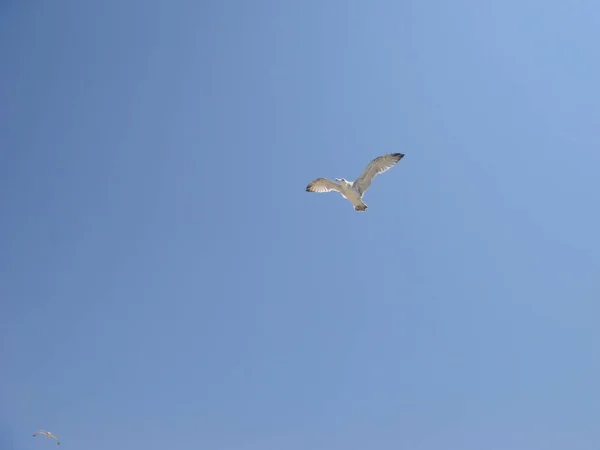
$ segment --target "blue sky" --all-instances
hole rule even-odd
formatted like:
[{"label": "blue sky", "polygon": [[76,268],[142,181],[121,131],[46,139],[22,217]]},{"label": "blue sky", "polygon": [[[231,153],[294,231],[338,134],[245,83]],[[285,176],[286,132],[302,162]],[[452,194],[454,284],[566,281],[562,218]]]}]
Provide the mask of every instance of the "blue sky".
[{"label": "blue sky", "polygon": [[[478,1],[311,0],[201,1],[7,1],[0,5],[0,352],[0,448],[8,450],[42,449],[54,443],[30,436],[39,427],[58,433],[64,449],[364,450],[598,449],[599,428],[600,192],[600,6],[591,0],[568,2],[534,0]],[[376,179],[364,198],[370,210],[360,214],[336,194],[306,194],[305,185],[316,176],[356,178],[372,158],[393,151],[407,154],[395,168]]]}]

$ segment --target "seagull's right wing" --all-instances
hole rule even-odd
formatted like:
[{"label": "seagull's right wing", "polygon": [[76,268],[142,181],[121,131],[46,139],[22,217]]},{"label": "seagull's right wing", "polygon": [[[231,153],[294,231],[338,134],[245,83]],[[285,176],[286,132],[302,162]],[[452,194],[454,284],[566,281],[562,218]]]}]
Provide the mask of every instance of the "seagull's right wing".
[{"label": "seagull's right wing", "polygon": [[40,430],[33,433],[33,436],[36,436],[41,434],[46,436],[47,432],[43,430]]},{"label": "seagull's right wing", "polygon": [[391,168],[401,159],[406,155],[399,153],[392,153],[394,154],[389,154],[378,157],[371,161],[364,171],[354,183],[354,185],[361,196],[370,186],[373,179],[377,175],[387,171]]},{"label": "seagull's right wing", "polygon": [[332,191],[340,192],[340,186],[333,182],[325,178],[317,178],[308,184],[305,190],[309,192],[322,193]]}]

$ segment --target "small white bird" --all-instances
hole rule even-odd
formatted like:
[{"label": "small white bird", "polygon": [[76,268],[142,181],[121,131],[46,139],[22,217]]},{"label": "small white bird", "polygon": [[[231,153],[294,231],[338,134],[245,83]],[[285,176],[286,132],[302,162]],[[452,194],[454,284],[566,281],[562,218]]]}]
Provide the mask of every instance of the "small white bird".
[{"label": "small white bird", "polygon": [[339,185],[325,178],[317,178],[308,184],[305,191],[320,193],[332,191],[336,191],[353,204],[356,211],[365,211],[368,207],[362,200],[363,195],[370,186],[372,181],[375,176],[388,170],[396,164],[401,159],[406,155],[400,153],[394,153],[378,157],[371,161],[364,171],[354,182],[350,182],[343,178],[335,178]]},{"label": "small white bird", "polygon": [[56,435],[47,431],[41,430],[37,431],[33,434],[34,437],[41,434],[42,435],[44,435],[47,439],[52,438],[56,439],[57,443],[57,445],[61,445],[60,444],[59,440]]}]

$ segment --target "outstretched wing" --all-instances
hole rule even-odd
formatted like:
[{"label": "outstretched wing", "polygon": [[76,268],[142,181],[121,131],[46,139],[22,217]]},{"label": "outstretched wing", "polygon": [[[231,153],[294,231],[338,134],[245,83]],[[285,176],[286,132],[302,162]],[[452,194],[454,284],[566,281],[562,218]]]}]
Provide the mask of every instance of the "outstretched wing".
[{"label": "outstretched wing", "polygon": [[39,430],[34,433],[33,434],[34,437],[41,434],[43,435],[47,435],[49,433],[43,430]]},{"label": "outstretched wing", "polygon": [[369,188],[374,177],[388,170],[396,164],[401,159],[406,155],[399,153],[394,153],[378,157],[371,161],[364,171],[354,183],[354,185],[361,196],[368,188]]},{"label": "outstretched wing", "polygon": [[58,438],[55,434],[50,433],[48,437],[50,437],[56,439],[57,443],[57,445],[60,445],[60,442]]},{"label": "outstretched wing", "polygon": [[340,186],[333,182],[325,178],[317,178],[309,183],[307,187],[306,186],[306,191],[310,192],[321,193],[332,191],[340,192]]}]

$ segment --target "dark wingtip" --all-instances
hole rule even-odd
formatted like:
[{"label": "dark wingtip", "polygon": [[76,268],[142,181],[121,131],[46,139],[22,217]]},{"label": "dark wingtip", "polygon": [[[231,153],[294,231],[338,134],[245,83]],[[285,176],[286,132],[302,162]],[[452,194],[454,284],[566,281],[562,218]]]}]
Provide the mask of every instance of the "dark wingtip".
[{"label": "dark wingtip", "polygon": [[393,156],[398,158],[399,159],[403,158],[405,155],[406,154],[398,153],[394,153]]}]

